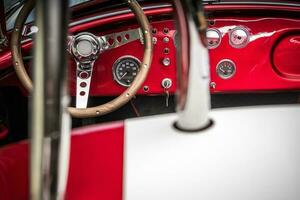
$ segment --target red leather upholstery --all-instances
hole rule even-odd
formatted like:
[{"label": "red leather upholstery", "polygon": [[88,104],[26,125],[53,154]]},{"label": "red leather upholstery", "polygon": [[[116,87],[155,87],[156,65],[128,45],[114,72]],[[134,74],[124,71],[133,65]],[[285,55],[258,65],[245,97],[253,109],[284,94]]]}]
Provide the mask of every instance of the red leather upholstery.
[{"label": "red leather upholstery", "polygon": [[[123,157],[124,127],[123,123],[116,123],[99,126],[93,126],[72,131],[70,163],[70,168],[67,188],[66,199],[79,200],[83,199],[86,200],[100,199],[111,200],[122,200]],[[27,200],[29,195],[28,190],[28,142],[14,144],[4,148],[0,149],[0,200]]]}]

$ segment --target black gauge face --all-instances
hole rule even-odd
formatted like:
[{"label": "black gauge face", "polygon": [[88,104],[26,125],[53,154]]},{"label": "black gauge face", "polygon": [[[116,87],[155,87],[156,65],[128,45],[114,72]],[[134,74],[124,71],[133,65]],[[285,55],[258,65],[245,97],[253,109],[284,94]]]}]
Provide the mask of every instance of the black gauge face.
[{"label": "black gauge face", "polygon": [[227,59],[223,59],[225,60],[220,61],[217,66],[216,71],[219,77],[223,79],[227,79],[231,78],[235,73],[236,69],[235,63],[234,65],[233,61]]},{"label": "black gauge face", "polygon": [[139,71],[140,62],[137,58],[130,56],[120,57],[114,64],[113,69],[113,75],[115,80],[121,85],[127,87],[129,87],[134,80],[137,75]]}]

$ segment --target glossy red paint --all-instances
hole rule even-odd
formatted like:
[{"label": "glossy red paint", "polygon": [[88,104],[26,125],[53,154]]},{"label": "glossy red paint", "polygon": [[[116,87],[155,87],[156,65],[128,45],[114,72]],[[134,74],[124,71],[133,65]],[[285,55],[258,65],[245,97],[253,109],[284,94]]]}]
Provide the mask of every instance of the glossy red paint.
[{"label": "glossy red paint", "polygon": [[[122,14],[109,17],[91,21],[84,23],[81,24],[76,26],[70,27],[69,31],[72,33],[79,32],[88,29],[94,28],[99,26],[100,25],[109,24],[117,22],[126,21],[134,18],[135,17],[133,13],[129,13],[127,14]],[[156,16],[163,15],[168,15],[172,14],[173,10],[173,8],[171,7],[165,7],[167,8],[162,8],[144,11],[147,16],[151,15],[153,16],[158,15]]]},{"label": "glossy red paint", "polygon": [[298,62],[291,62],[294,60],[296,61],[300,55],[300,33],[298,34],[288,35],[280,40],[274,49],[272,56],[273,63],[274,69],[280,75],[287,78],[294,79],[300,79],[300,63]]},{"label": "glossy red paint", "polygon": [[[240,18],[230,17],[220,18],[212,18],[208,20],[214,20],[215,24],[208,28],[216,28],[221,32],[222,38],[221,43],[217,48],[209,50],[210,54],[211,76],[211,81],[215,83],[215,88],[211,88],[211,92],[237,92],[266,91],[289,90],[296,90],[300,89],[300,79],[285,77],[278,74],[274,69],[272,62],[272,53],[279,40],[285,35],[295,33],[295,31],[300,31],[300,19],[276,18],[259,18],[255,17],[251,18],[239,17]],[[242,27],[248,30],[250,37],[249,43],[244,48],[234,48],[229,43],[229,31],[237,27]],[[216,74],[216,65],[223,59],[230,59],[236,64],[236,73],[232,78],[223,80]],[[295,56],[295,52],[290,54],[290,57],[284,58],[280,61],[281,64],[285,62],[290,64],[286,67],[298,65],[298,60]],[[281,49],[286,49],[292,46],[288,43],[283,43]]]},{"label": "glossy red paint", "polygon": [[118,200],[122,200],[123,154],[124,132],[124,126],[123,122],[99,126],[93,126],[73,131],[72,135],[70,165],[69,177],[67,187],[66,199],[75,200],[95,199]]},{"label": "glossy red paint", "polygon": [[[105,124],[98,126],[93,126],[79,129],[72,131],[69,178],[68,178],[66,199],[79,200],[93,199],[122,200],[123,156],[124,130],[123,121],[118,123]],[[28,190],[29,186],[28,181],[28,142],[24,142],[16,144],[0,149],[0,200],[26,200],[29,196]]]},{"label": "glossy red paint", "polygon": [[[14,67],[12,65],[12,59],[10,50],[6,50],[8,51],[1,52],[0,55],[0,70],[5,69],[10,67]],[[31,46],[32,48],[32,44],[31,42],[27,42],[22,45],[22,52],[26,53],[30,52]]]},{"label": "glossy red paint", "polygon": [[[154,51],[152,64],[149,72],[148,77],[144,83],[142,88],[138,91],[137,95],[160,95],[165,93],[164,89],[162,88],[161,83],[164,78],[170,78],[173,82],[172,86],[167,90],[171,94],[176,92],[176,49],[174,44],[175,26],[173,20],[166,20],[162,21],[152,21],[151,24],[153,28],[157,29],[157,33],[152,35],[157,38],[157,42],[154,46]],[[127,55],[136,57],[140,60],[142,60],[143,52],[143,45],[138,41],[133,42],[118,48],[105,52],[99,56],[99,59],[95,62],[90,90],[90,96],[113,96],[120,95],[126,88],[118,84],[113,78],[112,65],[120,57]],[[131,13],[129,14],[124,14],[96,20],[74,26],[69,29],[70,34],[74,34],[87,31],[91,32],[98,36],[110,33],[122,31],[139,27],[136,25],[128,25],[125,23],[127,20],[134,19],[134,15]],[[75,97],[76,91],[76,65],[73,59],[70,58],[69,82],[71,95]],[[1,54],[0,55],[0,69],[8,68],[12,66],[11,59],[11,52],[6,52]],[[170,15],[173,10],[172,6],[158,9],[148,10],[145,13],[152,16],[159,15]],[[109,27],[112,23],[123,22],[118,28],[109,29],[109,31],[101,32],[101,27]],[[23,51],[28,52],[32,46],[31,41],[22,46]],[[171,62],[170,66],[166,67],[161,63],[164,58],[170,58]],[[168,37],[170,42],[166,43],[163,42],[163,37]],[[170,29],[167,34],[163,32],[164,27]],[[165,55],[164,51],[165,47],[169,49],[169,53]],[[147,91],[142,90],[144,86],[148,87]]]},{"label": "glossy red paint", "polygon": [[[152,36],[157,38],[157,42],[154,46],[154,50],[152,64],[147,78],[143,85],[144,86],[148,86],[149,90],[144,92],[143,87],[137,93],[141,95],[152,94],[164,94],[164,90],[161,85],[162,80],[165,78],[170,78],[173,82],[172,87],[168,90],[170,93],[174,93],[176,89],[176,51],[174,43],[175,28],[172,20],[167,20],[163,21],[153,22],[150,25],[158,31]],[[120,85],[114,80],[112,67],[116,60],[121,57],[126,55],[133,56],[142,61],[143,55],[143,46],[140,41],[135,41],[117,48],[107,51],[100,55],[94,66],[91,84],[90,93],[91,96],[112,96],[121,94],[126,88]],[[76,65],[74,61],[70,61],[70,74],[69,78],[70,82],[71,95],[76,95]],[[95,31],[94,28],[86,29],[86,24],[82,30],[88,30],[98,36],[130,29],[138,28],[138,26],[127,26],[101,33]],[[166,67],[162,63],[163,58],[170,58],[171,62],[170,66]],[[164,37],[168,37],[170,41],[167,43],[163,42]],[[168,28],[169,32],[166,35],[163,31],[164,28]],[[163,53],[165,48],[170,49],[168,54]],[[98,27],[103,24],[100,20],[99,23],[94,25]]]},{"label": "glossy red paint", "polygon": [[300,7],[293,6],[279,5],[266,5],[268,4],[263,5],[243,4],[242,5],[237,3],[228,5],[230,4],[216,5],[218,4],[212,5],[205,5],[205,11],[209,12],[210,11],[226,11],[235,10],[239,11],[244,10],[267,10],[272,11],[270,10],[277,11],[293,11],[298,12],[300,11]]}]

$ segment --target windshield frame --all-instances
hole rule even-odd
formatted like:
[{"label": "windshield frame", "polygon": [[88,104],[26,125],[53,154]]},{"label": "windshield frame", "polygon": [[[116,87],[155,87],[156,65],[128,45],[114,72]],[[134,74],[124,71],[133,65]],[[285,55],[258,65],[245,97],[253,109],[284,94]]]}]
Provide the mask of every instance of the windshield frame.
[{"label": "windshield frame", "polygon": [[296,0],[265,0],[261,1],[257,0],[248,1],[234,0],[202,0],[204,5],[242,5],[264,5],[283,6],[293,6],[300,7],[300,1]]}]

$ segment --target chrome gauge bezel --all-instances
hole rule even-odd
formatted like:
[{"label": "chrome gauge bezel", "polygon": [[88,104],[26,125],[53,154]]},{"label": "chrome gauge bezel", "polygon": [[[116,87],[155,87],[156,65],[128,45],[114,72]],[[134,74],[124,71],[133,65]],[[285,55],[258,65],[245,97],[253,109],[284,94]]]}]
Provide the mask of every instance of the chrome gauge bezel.
[{"label": "chrome gauge bezel", "polygon": [[[250,34],[247,28],[242,26],[237,26],[239,27],[236,27],[231,30],[230,29],[229,36],[229,43],[233,48],[237,48],[237,49],[246,47],[248,44],[250,40]],[[245,32],[247,37],[246,40],[246,42],[240,45],[233,44],[235,43],[232,40],[232,33],[233,35],[234,31],[238,31],[236,30],[241,30]]]},{"label": "chrome gauge bezel", "polygon": [[[206,32],[207,44],[207,48],[210,49],[214,49],[218,47],[221,43],[222,39],[222,35],[220,31],[221,30],[219,30],[215,28],[209,28],[209,30],[208,28]],[[208,41],[207,34],[209,31],[213,31],[217,33],[219,37],[219,42],[215,45],[210,46]]]},{"label": "chrome gauge bezel", "polygon": [[[229,59],[223,59],[219,62],[218,63],[216,67],[216,72],[219,78],[220,77],[221,79],[225,79],[224,80],[232,78],[236,73],[236,69],[237,71],[235,63],[231,60]],[[229,76],[224,76],[223,74],[219,73],[219,70],[220,66],[223,62],[227,62],[231,63],[231,66],[232,64],[234,70],[233,71]]]},{"label": "chrome gauge bezel", "polygon": [[127,58],[135,60],[138,65],[138,70],[137,70],[139,73],[141,62],[138,58],[137,58],[133,56],[129,55],[124,55],[126,56],[123,56],[117,59],[114,63],[112,69],[113,77],[116,82],[120,85],[125,87],[129,87],[131,84],[132,83],[128,84],[125,84],[118,79],[118,75],[115,73],[117,73],[116,69],[117,71],[117,66],[120,61],[124,59],[129,59]]}]

